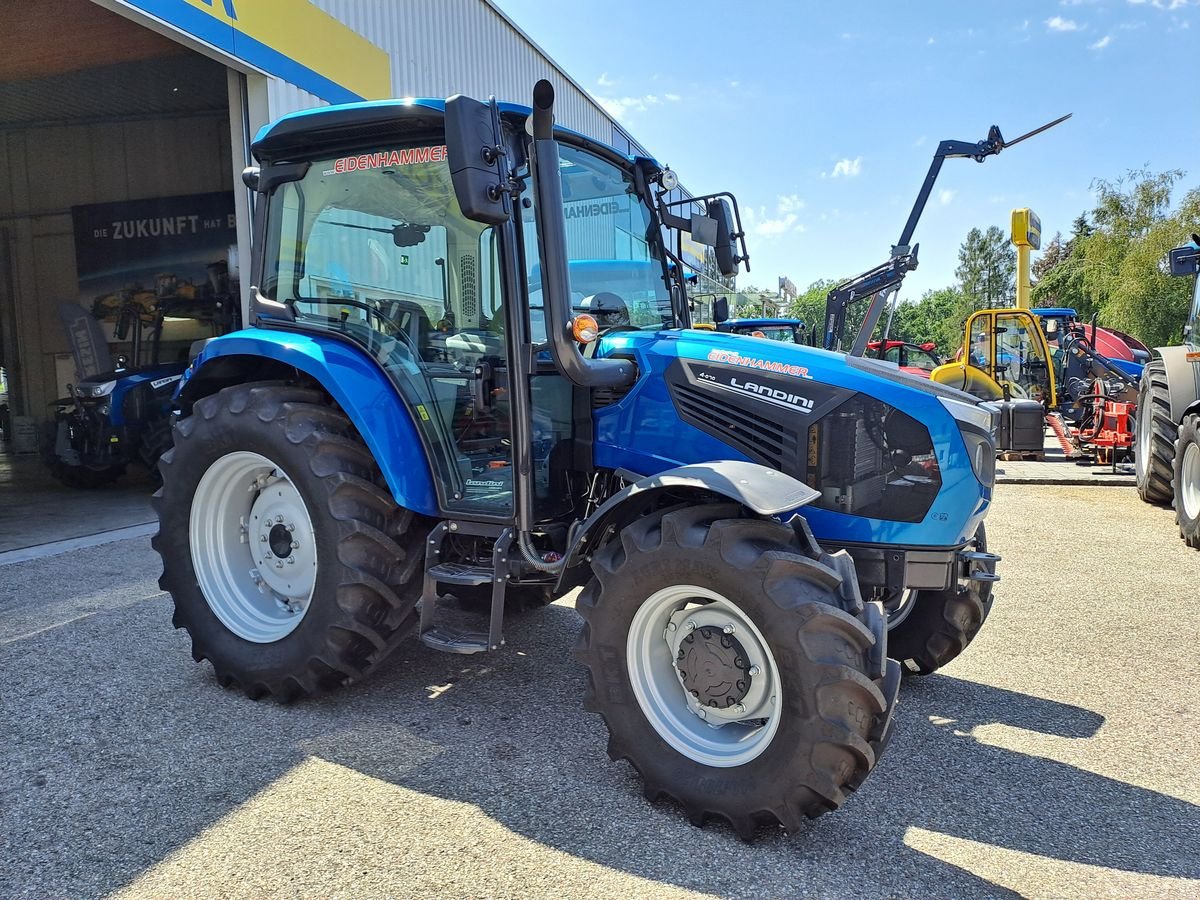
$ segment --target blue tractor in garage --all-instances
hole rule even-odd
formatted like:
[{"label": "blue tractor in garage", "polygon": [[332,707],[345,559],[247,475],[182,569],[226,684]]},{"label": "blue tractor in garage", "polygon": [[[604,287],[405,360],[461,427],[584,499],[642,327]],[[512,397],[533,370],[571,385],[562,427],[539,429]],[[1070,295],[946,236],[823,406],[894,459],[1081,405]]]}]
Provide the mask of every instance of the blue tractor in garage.
[{"label": "blue tractor in garage", "polygon": [[[652,159],[624,154],[553,124],[553,87],[543,80],[534,87],[532,108],[462,98],[361,103],[291,114],[259,132],[245,180],[257,195],[252,328],[211,339],[191,362],[177,395],[172,448],[162,456],[157,548],[177,627],[188,630],[196,660],[209,659],[221,684],[284,701],[330,689],[370,674],[411,632],[432,649],[468,654],[502,649],[506,596],[529,590],[553,598],[582,585],[576,606],[584,621],[576,655],[588,670],[587,706],[606,720],[611,756],[636,766],[648,797],[673,796],[696,822],[722,817],[746,837],[763,823],[788,829],[837,806],[869,775],[886,744],[902,671],[931,672],[963,651],[989,611],[996,556],[987,552],[983,523],[992,500],[996,409],[960,392],[906,376],[883,362],[691,328],[677,244],[681,229],[711,248],[721,272],[732,276],[747,255],[736,204],[728,194],[669,201],[676,177]],[[486,592],[489,602],[474,631],[451,621],[444,594],[458,586]]]}]

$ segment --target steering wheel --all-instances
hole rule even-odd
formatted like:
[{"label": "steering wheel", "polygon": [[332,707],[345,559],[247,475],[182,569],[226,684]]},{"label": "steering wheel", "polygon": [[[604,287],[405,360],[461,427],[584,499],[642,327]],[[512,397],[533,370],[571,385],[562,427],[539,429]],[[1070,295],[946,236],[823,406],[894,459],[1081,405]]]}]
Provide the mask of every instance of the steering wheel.
[{"label": "steering wheel", "polygon": [[1020,399],[1029,399],[1029,395],[1026,389],[1019,382],[1005,380],[1000,382],[1001,387],[1007,387],[1011,396]]}]

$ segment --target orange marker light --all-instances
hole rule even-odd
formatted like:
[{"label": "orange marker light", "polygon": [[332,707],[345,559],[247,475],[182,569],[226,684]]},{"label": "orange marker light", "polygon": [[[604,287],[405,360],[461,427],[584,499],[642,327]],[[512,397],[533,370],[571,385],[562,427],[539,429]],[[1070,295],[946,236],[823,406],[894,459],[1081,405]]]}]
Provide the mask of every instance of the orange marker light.
[{"label": "orange marker light", "polygon": [[599,335],[599,326],[595,318],[588,314],[580,314],[573,319],[571,327],[573,338],[581,344],[587,344],[596,340]]}]

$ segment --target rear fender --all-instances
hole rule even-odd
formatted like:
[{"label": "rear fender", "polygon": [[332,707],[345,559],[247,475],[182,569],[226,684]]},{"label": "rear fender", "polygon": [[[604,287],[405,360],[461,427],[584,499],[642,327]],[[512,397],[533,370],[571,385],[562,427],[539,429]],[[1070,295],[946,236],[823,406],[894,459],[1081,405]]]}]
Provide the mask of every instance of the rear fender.
[{"label": "rear fender", "polygon": [[387,376],[367,354],[348,342],[322,336],[264,329],[248,329],[214,339],[205,344],[187,371],[175,400],[186,413],[195,401],[228,385],[275,376],[281,371],[296,370],[314,379],[349,417],[375,459],[398,505],[430,517],[438,514],[437,496],[428,460],[408,407]]},{"label": "rear fender", "polygon": [[809,542],[815,544],[805,522],[794,511],[820,497],[819,493],[799,480],[771,468],[750,462],[727,460],[676,467],[638,480],[612,496],[572,533],[565,566],[559,584],[559,591],[582,583],[582,564],[613,534],[652,508],[664,492],[695,493],[697,497],[717,495],[736,502],[762,516],[774,516],[796,528]]}]

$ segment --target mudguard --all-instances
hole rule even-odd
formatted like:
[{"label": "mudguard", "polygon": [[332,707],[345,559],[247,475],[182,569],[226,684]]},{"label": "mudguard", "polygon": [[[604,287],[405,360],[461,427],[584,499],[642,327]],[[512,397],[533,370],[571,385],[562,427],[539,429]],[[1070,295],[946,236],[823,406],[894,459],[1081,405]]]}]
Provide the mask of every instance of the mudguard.
[{"label": "mudguard", "polygon": [[1177,424],[1182,421],[1185,414],[1200,397],[1200,362],[1188,361],[1189,347],[1182,345],[1177,346],[1154,348],[1154,353],[1162,359],[1165,368],[1171,408],[1171,419]]},{"label": "mudguard", "polygon": [[207,366],[209,372],[218,360],[244,359],[247,373],[253,373],[264,358],[296,369],[318,381],[350,419],[372,453],[398,505],[430,517],[438,514],[437,496],[428,460],[409,410],[393,384],[372,358],[356,346],[331,337],[255,327],[209,340],[199,352],[183,378],[175,398],[194,401],[208,392],[189,388],[193,382],[203,382]]},{"label": "mudguard", "polygon": [[725,460],[677,467],[638,480],[612,496],[572,533],[559,588],[575,583],[572,572],[603,538],[611,526],[621,527],[647,510],[657,495],[665,491],[693,490],[714,493],[739,503],[762,516],[778,516],[793,511],[817,499],[821,495],[804,483],[779,471],[752,462]]}]

